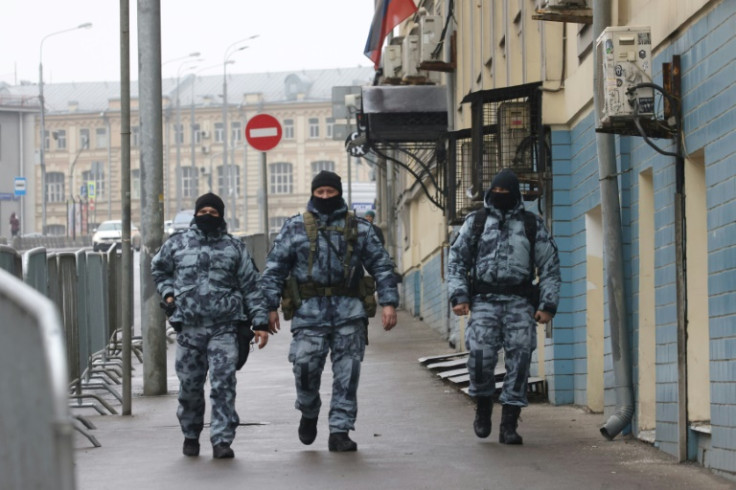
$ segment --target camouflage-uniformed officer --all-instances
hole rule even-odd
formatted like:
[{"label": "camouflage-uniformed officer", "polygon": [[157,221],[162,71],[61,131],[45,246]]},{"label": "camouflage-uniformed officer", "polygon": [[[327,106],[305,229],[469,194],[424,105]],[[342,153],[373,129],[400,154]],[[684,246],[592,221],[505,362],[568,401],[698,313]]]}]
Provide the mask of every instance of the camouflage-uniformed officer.
[{"label": "camouflage-uniformed officer", "polygon": [[[536,322],[548,323],[556,313],[559,296],[560,280],[559,260],[556,246],[542,219],[525,211],[521,197],[518,178],[512,171],[505,169],[496,175],[484,197],[484,208],[468,216],[450,249],[448,268],[448,286],[453,312],[457,315],[466,315],[473,310],[466,332],[466,347],[469,353],[468,366],[470,381],[469,394],[478,400],[473,428],[478,437],[489,437],[491,429],[492,396],[495,390],[494,372],[500,348],[504,348],[506,373],[499,401],[503,404],[499,442],[507,444],[522,444],[522,438],[516,431],[521,408],[527,406],[527,381],[532,353],[536,346]],[[532,305],[533,288],[531,284],[536,268],[539,272],[539,304]],[[527,236],[526,220],[532,218],[535,222],[534,251],[530,251],[532,241]],[[479,213],[486,213],[485,224],[478,238],[473,222],[484,217]]]},{"label": "camouflage-uniformed officer", "polygon": [[184,437],[183,454],[196,457],[199,453],[199,435],[203,428],[205,407],[204,384],[209,371],[210,380],[211,418],[210,437],[214,458],[232,458],[234,454],[231,446],[239,420],[235,409],[236,363],[238,357],[237,328],[246,328],[251,321],[260,349],[268,342],[268,319],[261,294],[257,288],[257,270],[247,250],[242,242],[228,234],[224,216],[224,203],[217,195],[209,193],[197,198],[192,225],[188,230],[171,236],[152,260],[152,274],[165,305],[170,322],[177,331],[176,372],[180,382],[178,416]]},{"label": "camouflage-uniformed officer", "polygon": [[[311,444],[316,438],[318,417],[321,405],[319,390],[327,353],[331,352],[333,379],[329,424],[330,433],[328,447],[330,451],[355,451],[358,445],[348,437],[348,431],[353,430],[357,412],[357,388],[366,342],[367,312],[355,287],[365,268],[376,281],[384,329],[388,331],[395,326],[398,297],[391,259],[367,221],[347,215],[347,207],[343,197],[340,177],[332,172],[322,171],[312,181],[312,195],[305,214],[294,216],[285,222],[269,254],[260,282],[269,314],[269,329],[273,334],[281,328],[277,311],[288,276],[296,302],[291,323],[292,339],[289,355],[295,377],[297,396],[295,407],[302,412],[298,433],[302,444]],[[349,235],[351,226],[357,226],[357,235]],[[308,238],[310,226],[314,234],[314,243]],[[371,289],[370,300],[375,301]],[[350,262],[346,263],[351,248]],[[345,225],[348,218],[352,225]]]}]

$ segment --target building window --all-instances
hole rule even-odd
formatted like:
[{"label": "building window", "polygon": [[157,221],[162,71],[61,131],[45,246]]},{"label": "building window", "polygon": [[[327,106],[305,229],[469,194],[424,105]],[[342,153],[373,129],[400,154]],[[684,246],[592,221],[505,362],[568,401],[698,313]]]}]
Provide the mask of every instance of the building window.
[{"label": "building window", "polygon": [[64,202],[65,190],[64,188],[65,176],[62,172],[47,172],[46,177],[46,199],[48,203]]},{"label": "building window", "polygon": [[312,177],[316,176],[320,172],[324,170],[330,171],[334,173],[335,165],[334,161],[321,160],[319,161],[314,161],[311,163],[312,171]]},{"label": "building window", "polygon": [[237,142],[241,142],[243,135],[241,128],[242,127],[241,122],[237,121],[231,123],[231,139],[233,146]]},{"label": "building window", "polygon": [[214,138],[216,143],[222,143],[224,138],[223,129],[223,123],[214,123],[214,129],[215,135],[214,133],[215,138]]},{"label": "building window", "polygon": [[90,134],[89,129],[83,128],[85,129],[80,129],[80,143],[79,145],[80,149],[84,149],[89,148],[90,136]]},{"label": "building window", "polygon": [[131,188],[130,187],[131,194],[131,198],[139,200],[141,195],[140,188],[141,181],[140,180],[140,169],[132,169],[131,172],[131,184],[130,182]]},{"label": "building window", "polygon": [[192,125],[193,140],[195,144],[199,144],[201,142],[201,138],[200,125],[196,123]]},{"label": "building window", "polygon": [[66,229],[65,225],[60,225],[56,224],[58,225],[48,225],[47,227],[46,234],[52,236],[64,236],[66,233]]},{"label": "building window", "polygon": [[56,141],[56,146],[57,150],[62,150],[66,149],[66,131],[64,130],[60,130],[53,132],[53,136]]},{"label": "building window", "polygon": [[108,144],[108,137],[106,128],[96,128],[96,135],[95,148],[107,148]]},{"label": "building window", "polygon": [[87,197],[94,197],[95,199],[99,199],[105,195],[105,178],[104,163],[99,161],[93,161],[90,170],[82,172],[82,179],[83,185],[86,185],[87,192],[86,193]]},{"label": "building window", "polygon": [[326,119],[326,138],[328,139],[333,139],[334,118],[330,117]]},{"label": "building window", "polygon": [[275,217],[269,217],[269,232],[271,233],[280,231],[287,218],[286,216],[277,216]]},{"label": "building window", "polygon": [[173,125],[174,129],[174,143],[176,144],[180,144],[184,143],[184,132],[183,127],[185,127],[181,124],[175,124]]},{"label": "building window", "polygon": [[50,148],[49,131],[45,131],[44,134],[44,148],[45,150],[49,150]]},{"label": "building window", "polygon": [[270,183],[270,187],[269,192],[272,194],[289,194],[293,192],[293,172],[291,163],[283,162],[278,162],[269,165]]},{"label": "building window", "polygon": [[283,138],[289,140],[294,139],[294,119],[284,119],[283,124]]},{"label": "building window", "polygon": [[132,129],[131,142],[131,147],[136,147],[136,148],[140,147],[140,128],[137,126],[130,128]]},{"label": "building window", "polygon": [[198,170],[196,167],[186,166],[181,168],[182,172],[182,188],[183,197],[188,198],[193,198],[197,197],[198,183]]},{"label": "building window", "polygon": [[[221,165],[217,167],[217,182],[218,194],[226,200],[225,196],[230,196],[232,195],[239,196],[239,167],[235,165],[228,165],[224,167]],[[232,172],[232,178],[231,180],[229,171]]]},{"label": "building window", "polygon": [[319,138],[319,119],[317,118],[309,118],[308,122],[309,128],[309,137],[310,139]]}]

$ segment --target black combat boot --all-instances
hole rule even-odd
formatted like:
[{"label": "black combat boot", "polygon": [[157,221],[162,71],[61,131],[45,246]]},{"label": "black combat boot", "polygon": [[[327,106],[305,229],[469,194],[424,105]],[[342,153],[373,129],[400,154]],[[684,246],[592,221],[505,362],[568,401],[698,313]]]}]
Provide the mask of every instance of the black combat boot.
[{"label": "black combat boot", "polygon": [[227,459],[234,458],[234,452],[231,448],[229,443],[219,443],[213,446],[213,458],[218,459]]},{"label": "black combat boot", "polygon": [[502,419],[499,434],[499,442],[504,444],[515,445],[519,445],[523,444],[523,439],[516,431],[518,424],[518,419],[521,411],[521,407],[503,404],[502,409]]},{"label": "black combat boot", "polygon": [[312,444],[316,438],[317,434],[317,425],[318,419],[313,417],[313,419],[302,416],[299,426],[298,431],[299,438],[302,443],[306,445]]},{"label": "black combat boot", "polygon": [[183,455],[193,457],[198,456],[200,451],[200,445],[197,439],[191,438],[185,438],[183,445]]},{"label": "black combat boot", "polygon": [[493,403],[491,397],[482,396],[477,398],[477,402],[476,413],[473,426],[476,436],[480,438],[486,438],[490,435],[492,426],[491,419],[492,407]]},{"label": "black combat boot", "polygon": [[347,432],[339,432],[337,433],[331,433],[328,440],[328,447],[329,451],[336,452],[349,452],[357,450],[357,444],[350,439]]}]

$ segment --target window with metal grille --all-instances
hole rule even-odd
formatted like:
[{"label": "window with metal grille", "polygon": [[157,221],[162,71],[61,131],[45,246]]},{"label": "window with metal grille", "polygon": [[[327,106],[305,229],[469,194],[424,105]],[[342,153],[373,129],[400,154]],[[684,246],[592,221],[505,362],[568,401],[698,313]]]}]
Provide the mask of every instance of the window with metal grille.
[{"label": "window with metal grille", "polygon": [[316,176],[320,172],[324,170],[335,172],[335,165],[334,161],[322,160],[318,160],[320,161],[315,161],[311,162],[312,172],[312,177]]},{"label": "window with metal grille", "polygon": [[523,198],[529,202],[541,196],[544,174],[548,169],[550,155],[544,140],[544,129],[542,123],[542,96],[539,90],[540,82],[511,87],[471,93],[462,101],[471,103],[472,128],[450,133],[448,143],[449,154],[448,177],[448,216],[450,223],[459,224],[469,212],[482,206],[484,194],[496,174],[504,168],[512,169],[519,179]]},{"label": "window with metal grille", "polygon": [[294,119],[284,119],[283,124],[283,139],[289,140],[294,139]]},{"label": "window with metal grille", "polygon": [[132,169],[131,172],[131,177],[130,190],[132,199],[140,199],[140,169]]},{"label": "window with metal grille", "polygon": [[93,160],[90,171],[82,171],[82,181],[84,184],[93,183],[94,187],[95,198],[99,199],[100,197],[105,196],[105,174],[103,162]]},{"label": "window with metal grille", "polygon": [[198,182],[198,178],[199,176],[197,167],[185,166],[181,168],[182,174],[182,191],[183,197],[189,198],[193,198],[197,196]]},{"label": "window with metal grille", "polygon": [[309,128],[309,138],[311,139],[318,138],[320,133],[319,129],[319,118],[309,118],[308,122]]},{"label": "window with metal grille", "polygon": [[293,167],[291,163],[285,162],[278,162],[269,165],[270,185],[269,193],[274,194],[288,194],[293,192]]},{"label": "window with metal grille", "polygon": [[239,195],[239,167],[236,165],[228,165],[224,167],[221,165],[216,168],[217,175],[218,191],[221,196]]},{"label": "window with metal grille", "polygon": [[64,202],[65,190],[64,188],[65,176],[62,172],[47,172],[46,177],[46,186],[47,202],[51,203],[58,202]]}]

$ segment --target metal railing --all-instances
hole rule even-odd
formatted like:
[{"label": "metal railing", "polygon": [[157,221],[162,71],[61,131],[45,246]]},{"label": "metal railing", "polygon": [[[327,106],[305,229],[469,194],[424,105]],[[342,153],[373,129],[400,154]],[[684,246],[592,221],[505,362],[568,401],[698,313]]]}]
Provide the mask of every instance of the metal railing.
[{"label": "metal railing", "polygon": [[[122,273],[119,246],[112,247],[107,253],[95,252],[88,248],[83,248],[73,252],[48,253],[44,247],[33,248],[22,255],[15,249],[8,246],[0,245],[0,267],[47,298],[60,319],[64,338],[66,366],[65,372],[68,379],[68,403],[71,408],[92,408],[102,415],[118,413],[112,405],[116,402],[122,403],[122,397],[118,390],[123,375],[120,354],[120,320],[122,313],[119,299]],[[96,446],[101,445],[88,429],[95,428],[85,417],[75,412],[72,419],[73,426],[84,435]],[[134,338],[133,352],[141,360],[140,341]],[[110,395],[107,400],[102,394]],[[13,339],[3,341],[12,343]]]}]

